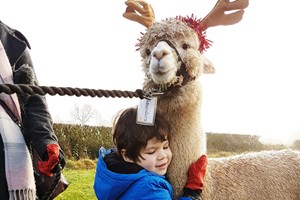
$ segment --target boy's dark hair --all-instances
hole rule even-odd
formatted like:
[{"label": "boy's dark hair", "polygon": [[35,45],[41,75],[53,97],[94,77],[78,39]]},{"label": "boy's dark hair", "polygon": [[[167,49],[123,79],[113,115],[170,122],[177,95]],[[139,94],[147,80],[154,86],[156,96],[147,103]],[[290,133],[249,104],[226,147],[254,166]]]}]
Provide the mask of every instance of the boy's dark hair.
[{"label": "boy's dark hair", "polygon": [[136,107],[132,107],[124,110],[115,118],[112,131],[113,131],[113,140],[116,147],[119,155],[121,155],[121,150],[124,149],[126,150],[126,156],[135,162],[139,161],[142,157],[140,154],[141,150],[147,146],[147,141],[153,138],[157,139],[159,141],[165,141],[170,139],[170,128],[168,123],[162,118],[156,114],[155,124],[152,126],[141,125],[136,123],[137,109]]}]

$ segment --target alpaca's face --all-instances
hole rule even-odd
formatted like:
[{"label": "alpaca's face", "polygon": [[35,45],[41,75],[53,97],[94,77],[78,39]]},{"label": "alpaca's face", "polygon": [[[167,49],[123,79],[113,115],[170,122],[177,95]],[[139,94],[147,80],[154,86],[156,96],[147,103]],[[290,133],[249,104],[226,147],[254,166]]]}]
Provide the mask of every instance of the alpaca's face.
[{"label": "alpaca's face", "polygon": [[184,69],[190,78],[194,79],[198,77],[202,71],[203,67],[203,62],[201,54],[198,50],[199,46],[199,41],[196,33],[184,23],[177,20],[173,19],[156,23],[151,27],[147,31],[142,38],[140,44],[140,52],[143,59],[143,69],[146,76],[145,84],[146,89],[150,89],[154,85],[161,87],[165,89],[172,85],[182,85],[183,76],[179,72],[183,67],[182,63],[185,63]]},{"label": "alpaca's face", "polygon": [[178,59],[175,50],[168,45],[165,41],[161,41],[153,48],[148,57],[149,63],[146,67],[148,77],[153,80],[155,84],[159,84],[160,85],[169,83],[174,81],[176,74],[177,71],[181,65],[181,63]]}]

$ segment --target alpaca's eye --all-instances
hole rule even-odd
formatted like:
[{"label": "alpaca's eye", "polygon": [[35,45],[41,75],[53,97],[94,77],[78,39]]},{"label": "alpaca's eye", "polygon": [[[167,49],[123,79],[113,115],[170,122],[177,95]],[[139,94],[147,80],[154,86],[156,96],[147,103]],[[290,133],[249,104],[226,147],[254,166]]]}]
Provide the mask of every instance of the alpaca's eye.
[{"label": "alpaca's eye", "polygon": [[186,50],[191,47],[190,46],[190,45],[185,43],[182,45],[182,47],[185,51]]},{"label": "alpaca's eye", "polygon": [[151,53],[150,49],[146,49],[146,51],[145,51],[147,56],[149,56]]}]

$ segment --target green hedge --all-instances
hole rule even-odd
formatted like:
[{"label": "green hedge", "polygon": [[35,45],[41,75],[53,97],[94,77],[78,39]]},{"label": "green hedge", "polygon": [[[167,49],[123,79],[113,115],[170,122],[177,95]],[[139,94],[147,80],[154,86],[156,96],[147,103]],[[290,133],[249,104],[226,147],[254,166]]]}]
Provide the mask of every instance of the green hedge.
[{"label": "green hedge", "polygon": [[[97,126],[86,126],[66,124],[54,124],[54,130],[59,140],[59,144],[65,153],[67,159],[71,159],[76,160],[88,158],[93,160],[98,157],[98,151],[101,146],[108,148],[113,147],[112,138],[111,127]],[[268,145],[262,144],[259,140],[259,136],[255,135],[224,134],[211,133],[207,133],[207,141],[208,153],[227,152],[234,152],[239,153],[253,151],[257,151],[275,149],[282,149],[287,147],[280,145]],[[294,146],[300,148],[300,142],[296,141]]]},{"label": "green hedge", "polygon": [[94,159],[98,158],[98,151],[101,146],[107,148],[112,147],[113,143],[112,144],[111,127],[95,126],[86,126],[66,124],[54,124],[54,130],[59,140],[59,143],[64,152],[67,159],[73,159],[77,160],[85,158]]}]

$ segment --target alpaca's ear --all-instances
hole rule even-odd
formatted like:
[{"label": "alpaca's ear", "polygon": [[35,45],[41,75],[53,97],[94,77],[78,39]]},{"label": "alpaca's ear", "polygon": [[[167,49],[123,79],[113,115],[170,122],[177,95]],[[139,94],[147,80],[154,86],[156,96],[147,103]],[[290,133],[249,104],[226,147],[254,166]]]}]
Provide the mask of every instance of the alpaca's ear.
[{"label": "alpaca's ear", "polygon": [[153,24],[155,20],[155,15],[152,6],[148,3],[142,0],[129,0],[125,1],[125,3],[127,6],[127,7],[123,16],[124,17],[130,20],[135,21],[141,24],[147,28],[149,28]]},{"label": "alpaca's ear", "polygon": [[204,74],[213,74],[215,73],[215,69],[213,64],[209,59],[204,56],[202,56],[204,64],[203,71]]}]

